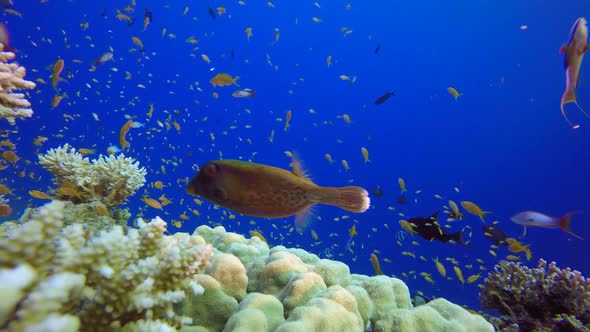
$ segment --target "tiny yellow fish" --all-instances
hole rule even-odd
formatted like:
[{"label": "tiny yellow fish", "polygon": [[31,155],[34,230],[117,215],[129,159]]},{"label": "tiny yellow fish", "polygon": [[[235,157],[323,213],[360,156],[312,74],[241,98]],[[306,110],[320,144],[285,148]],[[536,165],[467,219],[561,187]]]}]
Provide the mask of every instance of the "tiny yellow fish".
[{"label": "tiny yellow fish", "polygon": [[343,167],[344,167],[345,171],[349,171],[350,167],[349,169],[349,165],[347,161],[346,160],[342,160],[341,162]]},{"label": "tiny yellow fish", "polygon": [[361,150],[364,160],[365,163],[369,163],[370,161],[369,157],[369,153],[367,149],[364,147],[363,146]]},{"label": "tiny yellow fish", "polygon": [[373,253],[371,253],[371,260],[374,270],[377,275],[383,275],[378,257]]},{"label": "tiny yellow fish", "polygon": [[406,192],[406,187],[405,182],[403,178],[399,177],[398,179],[398,183],[401,190],[401,194],[402,193]]},{"label": "tiny yellow fish", "polygon": [[286,114],[284,129],[284,131],[288,131],[287,130],[290,126],[290,121],[292,116],[292,112],[293,111],[289,110],[288,111]]},{"label": "tiny yellow fish", "polygon": [[438,271],[441,275],[442,277],[446,277],[446,270],[444,266],[438,259],[438,257],[432,260],[435,262],[436,267]]},{"label": "tiny yellow fish", "polygon": [[134,36],[133,38],[132,36],[132,42],[137,46],[138,46],[140,52],[144,52],[144,47],[142,42],[139,38]]},{"label": "tiny yellow fish", "polygon": [[458,99],[462,94],[457,91],[454,87],[448,87],[448,92],[452,95],[455,100],[459,100]]},{"label": "tiny yellow fish", "polygon": [[324,155],[326,160],[330,163],[333,163],[334,161],[331,155],[327,153]]},{"label": "tiny yellow fish", "polygon": [[466,283],[465,282],[461,269],[457,266],[452,267],[454,268],[455,273],[462,284]]},{"label": "tiny yellow fish", "polygon": [[472,202],[468,201],[463,201],[462,200],[461,205],[465,210],[474,215],[479,216],[482,221],[485,222],[484,216],[492,212],[487,211],[483,211],[479,206]]},{"label": "tiny yellow fish", "polygon": [[479,278],[480,280],[481,274],[475,274],[477,275],[472,275],[467,278],[467,283],[473,283],[477,281]]}]

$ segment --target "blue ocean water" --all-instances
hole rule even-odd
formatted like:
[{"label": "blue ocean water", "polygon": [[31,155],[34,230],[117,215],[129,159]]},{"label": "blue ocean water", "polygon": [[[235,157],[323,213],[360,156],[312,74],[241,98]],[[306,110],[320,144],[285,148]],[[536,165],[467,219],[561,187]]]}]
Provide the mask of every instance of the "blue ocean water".
[{"label": "blue ocean water", "polygon": [[[16,144],[20,161],[0,174],[16,195],[9,197],[15,213],[44,202],[29,197],[28,190],[52,191],[51,175],[37,164],[37,154],[66,143],[79,148],[93,148],[104,155],[109,146],[119,144],[119,131],[129,115],[146,126],[129,131],[130,148],[122,151],[146,166],[148,185],[160,180],[166,185],[162,190],[146,185],[126,204],[134,216],[161,216],[167,221],[179,220],[184,212],[189,217],[180,228],[170,227],[170,231],[191,231],[199,225],[214,223],[243,234],[256,229],[273,245],[295,246],[346,262],[353,273],[374,274],[369,255],[377,252],[384,273],[402,278],[413,292],[422,291],[427,297],[440,297],[479,310],[478,286],[493,265],[511,253],[504,247],[494,249],[482,233],[482,220],[472,215],[448,224],[454,232],[464,229],[468,247],[426,241],[416,235],[400,238],[399,220],[419,216],[427,217],[451,201],[472,201],[491,213],[486,218],[487,226],[494,221],[511,237],[521,236],[522,228],[509,222],[511,216],[526,209],[558,216],[570,211],[581,211],[572,220],[572,230],[586,239],[590,236],[590,122],[570,104],[566,108],[581,128],[572,130],[560,115],[559,103],[566,81],[559,47],[567,41],[572,22],[590,11],[586,1],[551,2],[477,1],[276,1],[198,1],[166,2],[138,0],[131,13],[123,9],[132,2],[100,1],[17,1],[13,8],[23,17],[4,12],[1,16],[11,35],[11,46],[18,50],[16,59],[28,69],[27,80],[44,79],[29,96],[35,115],[12,126],[2,122],[2,133]],[[204,201],[199,207],[185,191],[186,180],[196,175],[196,166],[215,159],[243,159],[288,169],[290,161],[284,151],[297,152],[316,184],[328,186],[359,185],[370,191],[380,185],[385,195],[372,198],[371,208],[365,214],[351,214],[334,207],[320,206],[314,209],[315,222],[302,234],[292,231],[293,218],[270,220],[237,215]],[[555,229],[529,229],[522,243],[529,244],[534,256],[526,264],[535,266],[539,257],[590,274],[589,244]],[[590,105],[588,65],[583,62],[578,94],[581,107]],[[64,78],[56,92],[50,85],[51,68],[58,58],[65,60]],[[455,258],[465,277],[482,273],[478,282],[461,285],[446,258]],[[208,81],[219,72],[237,76],[239,86],[215,87]],[[165,195],[173,202],[159,211],[146,206],[141,198]],[[255,98],[239,99],[230,96],[238,87],[256,90]],[[111,49],[115,59],[93,69],[92,62]],[[437,257],[446,265],[448,280],[439,275],[432,259]],[[407,204],[398,204],[400,177],[405,179]],[[396,95],[377,107],[373,101],[392,89]],[[153,20],[143,32],[144,8],[153,12]],[[116,18],[117,9],[136,20],[133,25]],[[66,93],[67,97],[55,108],[50,107],[53,96]],[[346,246],[353,224],[358,232],[349,251]],[[225,13],[212,18],[207,9],[225,8]],[[455,87],[462,95],[455,101],[446,88]],[[33,142],[39,135],[49,139],[38,148]],[[131,37],[140,38],[145,52],[140,52]],[[287,111],[293,112],[289,128],[284,130]],[[364,162],[361,147],[369,150],[370,162]],[[425,280],[420,273],[431,273],[434,284]],[[346,160],[351,168],[345,171],[340,161]],[[334,158],[334,164],[325,159],[326,152]],[[247,28],[252,27],[252,36],[247,39]],[[151,117],[146,116],[152,104],[154,111]],[[190,36],[199,42],[188,43]]]}]

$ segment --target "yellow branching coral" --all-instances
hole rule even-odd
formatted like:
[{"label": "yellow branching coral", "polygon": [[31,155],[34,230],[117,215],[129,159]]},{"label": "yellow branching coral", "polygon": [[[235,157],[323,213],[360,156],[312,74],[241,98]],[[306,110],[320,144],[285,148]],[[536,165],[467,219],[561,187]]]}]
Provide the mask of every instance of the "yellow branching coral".
[{"label": "yellow branching coral", "polygon": [[107,157],[100,155],[98,159],[90,160],[84,157],[73,148],[66,144],[64,146],[52,149],[43,155],[39,155],[39,163],[55,176],[55,182],[58,187],[56,193],[59,198],[77,203],[85,203],[93,201],[100,201],[109,208],[113,208],[121,203],[138,189],[145,184],[146,170],[131,158],[120,155],[116,157],[112,155]]},{"label": "yellow branching coral", "polygon": [[29,107],[31,106],[30,102],[25,99],[25,95],[21,93],[13,93],[13,90],[34,89],[36,85],[32,81],[23,80],[26,72],[25,67],[19,66],[17,63],[9,62],[15,58],[14,52],[3,52],[4,46],[0,43],[0,119],[4,118],[11,124],[15,124],[15,118],[22,118],[31,117],[33,112]]},{"label": "yellow branching coral", "polygon": [[159,218],[152,219],[148,224],[138,219],[139,229],[130,229],[126,235],[120,225],[94,235],[84,230],[80,223],[63,227],[64,202],[55,201],[40,209],[39,213],[20,225],[10,227],[0,239],[0,329],[4,331],[33,331],[40,327],[47,331],[75,331],[79,329],[86,331],[141,330],[160,330],[177,328],[192,319],[175,314],[172,307],[188,294],[198,294],[204,289],[192,280],[205,265],[212,252],[210,247],[201,236],[184,234],[173,236],[165,236],[166,223]]}]

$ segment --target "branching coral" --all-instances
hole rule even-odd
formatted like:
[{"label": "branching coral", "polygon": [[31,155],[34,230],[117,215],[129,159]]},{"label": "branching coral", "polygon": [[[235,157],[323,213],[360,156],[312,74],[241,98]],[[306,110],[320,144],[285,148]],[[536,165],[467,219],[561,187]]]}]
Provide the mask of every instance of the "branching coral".
[{"label": "branching coral", "polygon": [[15,118],[22,118],[31,117],[33,112],[29,107],[31,106],[30,102],[25,99],[25,95],[21,93],[13,93],[14,90],[25,89],[34,89],[36,85],[32,81],[23,80],[26,73],[25,68],[13,62],[8,62],[16,57],[13,52],[3,52],[4,46],[0,43],[0,119],[5,118],[11,124],[15,124]]},{"label": "branching coral", "polygon": [[81,224],[73,224],[63,228],[64,202],[54,201],[44,207],[30,220],[18,226],[10,227],[0,239],[0,330],[11,331],[33,331],[42,326],[44,331],[74,331],[81,327],[86,331],[108,331],[120,328],[130,330],[149,330],[150,323],[158,330],[162,327],[178,327],[184,323],[190,322],[190,318],[176,315],[172,306],[184,299],[187,294],[197,294],[204,289],[192,280],[205,265],[212,252],[202,237],[185,234],[165,237],[166,223],[157,217],[148,223],[138,220],[139,229],[130,229],[126,235],[119,225],[95,235],[84,230]]},{"label": "branching coral", "polygon": [[94,201],[100,201],[110,209],[120,204],[128,197],[135,193],[135,191],[145,184],[146,169],[142,167],[132,158],[127,158],[123,155],[115,156],[111,155],[107,157],[100,155],[98,159],[90,160],[84,157],[73,148],[66,144],[64,146],[49,150],[45,155],[39,155],[39,162],[55,176],[55,182],[59,187],[57,191],[58,198],[78,203],[86,203]]},{"label": "branching coral", "polygon": [[590,327],[590,279],[584,277],[580,272],[568,268],[561,270],[554,261],[549,264],[541,259],[537,267],[532,269],[517,263],[503,261],[495,267],[494,271],[489,274],[484,283],[480,297],[484,309],[495,309],[503,316],[498,320],[494,320],[499,330],[510,330],[517,328],[522,331],[541,330],[577,331],[580,326]]}]

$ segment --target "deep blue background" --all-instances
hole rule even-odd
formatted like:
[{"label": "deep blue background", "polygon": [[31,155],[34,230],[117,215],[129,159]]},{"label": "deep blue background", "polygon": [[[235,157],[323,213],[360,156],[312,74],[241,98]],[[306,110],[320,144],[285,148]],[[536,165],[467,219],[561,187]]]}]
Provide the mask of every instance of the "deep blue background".
[{"label": "deep blue background", "polygon": [[[335,258],[348,263],[354,273],[374,274],[368,256],[377,249],[384,273],[401,277],[403,272],[431,272],[436,283],[430,285],[421,277],[404,278],[412,291],[421,290],[428,296],[443,297],[475,309],[479,308],[477,283],[460,286],[446,257],[456,258],[466,278],[481,271],[477,258],[484,259],[487,270],[509,253],[503,247],[495,258],[488,253],[490,242],[482,236],[480,219],[471,215],[451,225],[453,230],[473,231],[470,248],[406,238],[401,247],[396,244],[400,216],[428,216],[445,205],[448,199],[473,201],[491,212],[486,223],[497,220],[510,236],[518,237],[522,229],[509,221],[510,216],[523,210],[534,210],[558,216],[574,210],[590,213],[590,121],[568,104],[569,113],[582,127],[576,131],[569,128],[560,115],[559,102],[565,85],[563,61],[558,51],[575,19],[590,12],[586,1],[352,1],[348,11],[343,1],[321,1],[319,9],[310,1],[277,1],[272,9],[263,1],[247,0],[243,7],[235,1],[195,1],[165,3],[137,0],[132,27],[114,17],[128,3],[117,1],[15,1],[22,18],[3,13],[1,17],[12,34],[12,46],[19,50],[18,61],[28,68],[27,79],[50,81],[51,66],[59,58],[64,59],[68,83],[60,83],[59,90],[69,95],[55,110],[49,104],[56,93],[49,84],[41,84],[29,95],[36,115],[11,127],[4,121],[1,128],[19,131],[8,133],[22,160],[1,173],[2,181],[17,194],[10,197],[15,210],[43,204],[26,194],[31,188],[50,192],[51,175],[36,164],[36,154],[67,142],[76,147],[95,148],[101,153],[117,141],[127,113],[147,125],[129,132],[131,148],[124,151],[148,169],[148,184],[160,179],[167,185],[162,191],[147,185],[127,203],[134,216],[152,217],[160,213],[170,222],[184,212],[191,217],[180,230],[191,231],[200,224],[221,223],[228,229],[245,234],[259,229],[273,245],[299,246],[317,254],[330,248]],[[309,233],[288,232],[293,219],[267,220],[239,216],[230,220],[228,210],[215,209],[208,202],[199,207],[184,192],[185,180],[195,175],[195,166],[217,158],[245,159],[285,168],[289,167],[284,151],[297,151],[316,183],[333,187],[353,183],[371,190],[380,184],[386,195],[372,199],[372,208],[363,215],[352,215],[333,207],[316,207],[314,216],[322,218],[311,226],[319,236],[319,244]],[[534,266],[540,257],[590,274],[589,245],[558,230],[531,229],[522,241],[532,246]],[[258,92],[255,99],[236,99],[230,96],[236,87],[213,87],[208,80],[222,71],[241,78],[237,82]],[[590,107],[588,64],[583,63],[578,94],[580,105]],[[173,201],[161,212],[145,206],[140,198],[146,195],[157,199],[162,193]],[[583,237],[590,238],[588,213],[574,216],[571,228]],[[91,63],[112,46],[115,60],[90,71]],[[409,204],[398,206],[398,176],[406,179]],[[453,281],[440,277],[431,258],[440,257]],[[206,12],[208,7],[226,6],[227,13],[213,21]],[[352,254],[345,247],[352,222],[358,222]],[[144,33],[142,25],[144,7],[152,10],[154,20]],[[397,95],[378,107],[373,104],[375,99],[394,88]],[[142,40],[146,52],[130,51],[134,35]],[[451,85],[464,94],[456,102],[446,90]],[[37,135],[50,138],[39,149],[32,144]],[[291,128],[283,130],[286,111],[292,110]],[[360,147],[369,149],[371,163],[364,164]],[[427,258],[427,262],[400,254],[406,250]],[[358,76],[354,85],[340,79],[339,75]],[[23,170],[35,173],[34,179],[17,176]],[[151,103],[156,108],[151,119],[145,117]],[[190,35],[200,41],[194,45],[184,42]],[[336,162],[331,165],[323,158],[329,152]],[[345,158],[351,166],[346,173],[340,162]],[[253,35],[248,42],[244,29],[252,27]],[[353,121],[348,126],[341,117],[348,113]],[[204,63],[200,54],[207,54],[213,63]],[[179,132],[170,126],[174,120],[182,126]],[[332,66],[326,67],[326,56],[332,55]],[[347,36],[340,29],[344,26],[353,31]],[[276,27],[281,38],[273,44]],[[88,30],[82,31],[81,23],[88,22]],[[274,129],[274,143],[267,139]],[[125,81],[125,70],[133,76]],[[323,20],[314,24],[312,16]],[[373,53],[379,43],[380,54]],[[92,111],[101,118],[94,121]]]}]

